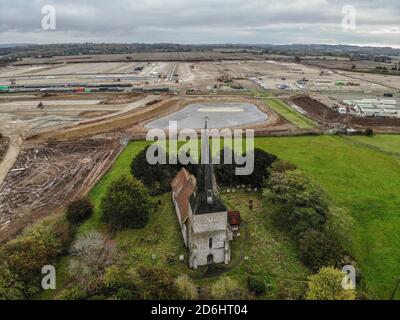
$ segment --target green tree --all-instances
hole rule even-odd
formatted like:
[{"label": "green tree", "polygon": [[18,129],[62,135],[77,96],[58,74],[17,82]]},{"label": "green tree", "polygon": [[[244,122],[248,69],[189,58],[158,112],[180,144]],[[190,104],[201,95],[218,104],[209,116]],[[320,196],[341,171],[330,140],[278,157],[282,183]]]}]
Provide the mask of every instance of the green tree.
[{"label": "green tree", "polygon": [[309,277],[308,291],[306,297],[307,300],[353,300],[356,298],[356,294],[355,290],[345,290],[342,286],[342,282],[344,275],[340,270],[330,267],[324,267],[316,274]]},{"label": "green tree", "polygon": [[[170,184],[172,180],[177,174],[179,169],[179,165],[159,164],[149,165],[147,158],[147,153],[149,146],[144,149],[138,153],[132,161],[131,166],[131,171],[132,175],[141,181],[149,190],[152,195],[161,194],[170,191]],[[168,153],[161,149],[158,151],[163,154],[163,157],[168,161],[169,157]]]},{"label": "green tree", "polygon": [[328,212],[328,206],[325,200],[322,190],[311,182],[304,174],[297,170],[293,171],[273,172],[267,182],[267,186],[270,191],[268,197],[272,198],[273,203],[277,205],[277,209],[274,218],[275,222],[281,227],[287,230],[293,235],[297,237],[303,232],[309,229],[321,229],[326,221]]},{"label": "green tree", "polygon": [[322,267],[326,267],[330,266],[335,267],[340,267],[345,254],[344,250],[336,238],[324,232],[314,230],[310,229],[302,234],[299,240],[299,251],[300,257],[304,264],[311,268],[313,271],[317,271]]},{"label": "green tree", "polygon": [[19,280],[17,275],[9,270],[7,267],[3,266],[0,269],[0,300],[22,300],[25,298],[24,291],[24,283]]},{"label": "green tree", "polygon": [[68,221],[72,224],[77,224],[83,221],[92,215],[93,211],[93,207],[90,201],[87,197],[84,197],[71,202],[68,204],[66,216]]},{"label": "green tree", "polygon": [[101,203],[101,208],[103,215],[103,220],[114,230],[121,230],[127,228],[139,229],[144,227],[147,224],[152,207],[152,201],[146,187],[138,180],[132,177],[123,176],[112,183],[108,190]]}]

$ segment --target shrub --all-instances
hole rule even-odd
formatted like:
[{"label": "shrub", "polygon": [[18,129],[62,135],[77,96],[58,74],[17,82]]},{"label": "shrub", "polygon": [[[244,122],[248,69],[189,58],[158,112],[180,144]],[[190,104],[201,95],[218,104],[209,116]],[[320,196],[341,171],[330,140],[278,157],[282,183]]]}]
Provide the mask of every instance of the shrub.
[{"label": "shrub", "polygon": [[242,300],[247,298],[247,294],[239,285],[237,281],[232,279],[228,277],[223,277],[212,285],[211,290],[211,294],[214,299],[221,300]]},{"label": "shrub", "polygon": [[80,286],[75,286],[73,287],[62,291],[57,297],[58,300],[83,300],[87,299],[87,292]]},{"label": "shrub", "polygon": [[326,267],[321,269],[318,273],[309,277],[308,291],[306,298],[308,300],[353,300],[356,298],[356,294],[355,290],[345,290],[342,286],[342,282],[344,275],[340,270],[330,267]]},{"label": "shrub", "polygon": [[323,193],[321,189],[315,185],[303,174],[299,170],[294,171],[287,171],[283,173],[277,172],[273,172],[268,180],[267,184],[272,194],[272,202],[278,206],[274,216],[275,221],[280,227],[289,231],[293,236],[297,237],[303,232],[309,229],[321,229],[326,221],[328,212],[328,206],[325,201]]},{"label": "shrub", "polygon": [[271,164],[271,172],[283,173],[287,171],[293,171],[297,169],[296,165],[287,161],[283,160],[278,160]]},{"label": "shrub", "polygon": [[85,197],[80,199],[79,199],[72,202],[68,204],[66,216],[68,221],[72,224],[77,224],[83,221],[92,215],[93,211],[93,207],[89,199]]},{"label": "shrub", "polygon": [[177,299],[178,295],[177,289],[174,284],[174,279],[171,273],[164,269],[155,267],[145,267],[143,266],[138,269],[138,273],[140,278],[140,290],[143,299],[148,300],[172,300]]},{"label": "shrub", "polygon": [[256,276],[252,275],[248,277],[248,288],[250,292],[254,292],[257,295],[261,295],[265,293],[266,291],[266,284],[263,278],[259,276]]},{"label": "shrub", "polygon": [[300,257],[304,264],[311,268],[314,272],[323,267],[331,266],[334,267],[340,267],[344,256],[344,250],[337,240],[337,239],[324,232],[313,230],[308,230],[302,234],[299,240],[299,251]]},{"label": "shrub", "polygon": [[127,228],[131,228],[138,229],[142,228],[147,224],[152,207],[153,204],[148,191],[141,182],[132,177],[122,176],[121,178],[113,182],[101,202],[101,208],[103,215],[103,220],[108,223],[111,229],[116,230],[121,230]]},{"label": "shrub", "polygon": [[125,268],[115,265],[114,265],[106,269],[103,279],[103,284],[107,295],[112,295],[119,300],[133,300],[140,299],[139,284],[139,278],[137,273]]},{"label": "shrub", "polygon": [[374,135],[374,132],[372,128],[367,128],[365,131],[365,135],[370,137]]},{"label": "shrub", "polygon": [[0,300],[23,300],[25,297],[24,291],[25,289],[24,283],[19,280],[17,275],[11,271],[5,266],[1,266],[0,269]]},{"label": "shrub", "polygon": [[184,300],[197,300],[198,298],[198,293],[196,287],[190,277],[186,275],[181,275],[175,279],[175,286],[177,293],[177,299]]}]

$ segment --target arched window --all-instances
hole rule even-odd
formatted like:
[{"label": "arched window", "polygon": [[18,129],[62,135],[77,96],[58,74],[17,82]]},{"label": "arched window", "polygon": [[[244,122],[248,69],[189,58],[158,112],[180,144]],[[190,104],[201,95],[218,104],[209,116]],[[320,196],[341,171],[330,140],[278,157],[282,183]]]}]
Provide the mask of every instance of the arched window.
[{"label": "arched window", "polygon": [[209,238],[209,248],[212,249],[213,245],[213,239],[211,238]]}]

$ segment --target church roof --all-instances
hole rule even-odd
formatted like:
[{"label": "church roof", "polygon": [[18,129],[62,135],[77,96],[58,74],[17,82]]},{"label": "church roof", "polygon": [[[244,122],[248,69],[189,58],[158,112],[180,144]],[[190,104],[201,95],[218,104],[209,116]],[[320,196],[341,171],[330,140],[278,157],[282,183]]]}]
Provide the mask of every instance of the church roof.
[{"label": "church roof", "polygon": [[172,191],[174,195],[175,200],[178,206],[181,219],[182,223],[184,223],[188,217],[189,213],[189,200],[193,193],[195,189],[196,184],[196,180],[194,176],[190,174],[187,170],[183,168],[176,176],[171,183]]}]

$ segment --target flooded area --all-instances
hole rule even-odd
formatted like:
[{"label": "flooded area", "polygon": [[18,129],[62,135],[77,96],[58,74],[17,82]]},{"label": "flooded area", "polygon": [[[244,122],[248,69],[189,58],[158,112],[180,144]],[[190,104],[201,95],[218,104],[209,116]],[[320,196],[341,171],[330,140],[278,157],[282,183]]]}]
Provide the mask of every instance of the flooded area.
[{"label": "flooded area", "polygon": [[209,128],[225,128],[249,125],[262,122],[267,120],[268,116],[257,108],[254,104],[248,103],[216,103],[200,103],[192,104],[177,112],[151,122],[144,126],[148,129],[167,129],[170,121],[178,121],[178,129],[199,129],[204,127],[204,120],[208,117]]}]

